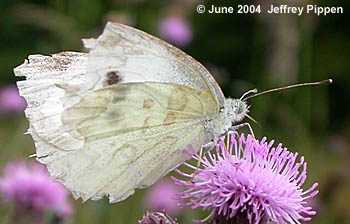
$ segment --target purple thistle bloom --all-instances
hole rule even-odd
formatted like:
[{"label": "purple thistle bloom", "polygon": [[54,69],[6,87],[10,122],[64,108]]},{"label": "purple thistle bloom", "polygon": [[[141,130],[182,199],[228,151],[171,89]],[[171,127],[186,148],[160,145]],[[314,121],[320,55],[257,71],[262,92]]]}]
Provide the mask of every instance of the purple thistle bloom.
[{"label": "purple thistle bloom", "polygon": [[[185,186],[187,190],[178,195],[180,200],[184,200],[181,206],[190,206],[194,209],[200,207],[204,210],[212,210],[211,214],[206,218],[202,220],[193,220],[198,223],[203,223],[211,218],[211,223],[221,223],[217,220],[227,220],[223,223],[231,223],[232,220],[236,220],[234,223],[261,223],[271,221],[279,224],[288,223],[301,223],[298,221],[309,221],[311,216],[316,214],[311,207],[307,206],[306,200],[315,196],[319,192],[315,189],[318,184],[316,183],[305,192],[301,187],[306,178],[306,163],[303,156],[297,163],[296,159],[298,154],[290,152],[279,143],[276,148],[272,147],[274,140],[267,143],[265,136],[260,142],[249,135],[246,137],[242,134],[237,140],[234,134],[230,134],[227,146],[221,140],[217,145],[215,154],[208,153],[203,159],[191,149],[191,153],[187,152],[192,158],[200,162],[201,167],[197,168],[187,163],[184,164],[193,170],[195,174],[189,174],[176,170],[181,175],[191,179],[185,181],[173,177],[174,182],[181,186]],[[242,215],[245,216],[245,222],[238,222],[237,220],[242,220]]]},{"label": "purple thistle bloom", "polygon": [[183,18],[176,16],[170,16],[163,18],[160,22],[158,28],[160,36],[166,40],[176,45],[181,46],[186,46],[192,39],[192,31],[189,25]]},{"label": "purple thistle bloom", "polygon": [[170,216],[167,215],[165,211],[161,212],[153,212],[151,213],[147,212],[147,214],[141,219],[143,220],[138,221],[138,224],[177,224],[177,222],[173,220]]},{"label": "purple thistle bloom", "polygon": [[154,211],[162,211],[164,208],[169,214],[173,215],[175,215],[179,212],[180,208],[180,207],[177,206],[176,194],[180,192],[181,189],[171,181],[168,179],[163,179],[155,185],[147,192],[144,203],[145,203],[145,207],[149,210]]},{"label": "purple thistle bloom", "polygon": [[27,163],[24,161],[17,161],[6,165],[3,170],[3,175],[0,179],[0,192],[4,203],[5,202],[15,202],[17,206],[41,212],[45,210],[50,210],[55,212],[58,216],[62,217],[73,213],[73,209],[67,200],[68,192],[64,187],[50,178],[48,173],[43,165],[35,163]]},{"label": "purple thistle bloom", "polygon": [[25,100],[21,97],[20,98],[19,93],[17,87],[14,85],[10,85],[3,87],[0,91],[0,111],[23,111],[26,106],[26,104]]}]

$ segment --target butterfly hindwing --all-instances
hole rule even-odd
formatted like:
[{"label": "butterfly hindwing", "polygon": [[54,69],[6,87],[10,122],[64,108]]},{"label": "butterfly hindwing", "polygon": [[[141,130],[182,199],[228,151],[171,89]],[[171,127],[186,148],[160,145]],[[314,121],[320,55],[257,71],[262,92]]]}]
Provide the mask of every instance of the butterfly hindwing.
[{"label": "butterfly hindwing", "polygon": [[97,90],[89,92],[81,97],[81,101],[65,110],[62,114],[62,122],[65,130],[72,130],[71,135],[78,139],[84,139],[84,146],[80,149],[65,154],[47,163],[49,170],[54,170],[58,178],[79,197],[85,200],[91,198],[99,198],[103,195],[109,195],[111,201],[119,201],[133,193],[134,189],[148,186],[156,181],[182,162],[188,158],[181,152],[189,143],[198,147],[208,141],[204,129],[205,120],[216,116],[218,106],[214,98],[208,93],[180,85],[165,83],[145,82],[143,83],[129,83],[113,85]]}]

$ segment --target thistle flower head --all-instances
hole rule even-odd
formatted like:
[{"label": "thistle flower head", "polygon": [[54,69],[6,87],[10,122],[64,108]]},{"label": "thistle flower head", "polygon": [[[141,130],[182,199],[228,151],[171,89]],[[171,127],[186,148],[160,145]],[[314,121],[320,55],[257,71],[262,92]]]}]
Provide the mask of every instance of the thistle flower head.
[{"label": "thistle flower head", "polygon": [[153,212],[151,213],[147,212],[147,214],[137,223],[140,224],[177,224],[177,222],[173,220],[170,216],[167,215],[165,211],[161,212]]},{"label": "thistle flower head", "polygon": [[297,161],[297,153],[290,152],[280,144],[273,148],[274,141],[267,142],[265,137],[260,142],[249,135],[246,137],[242,134],[239,138],[234,134],[227,136],[228,140],[226,146],[222,140],[217,145],[215,154],[208,153],[202,158],[192,150],[188,153],[191,157],[200,163],[200,167],[195,167],[188,163],[184,164],[193,170],[194,174],[189,174],[176,170],[180,174],[190,180],[182,180],[172,177],[176,184],[187,187],[187,189],[178,195],[182,202],[180,205],[195,208],[200,207],[205,210],[212,210],[211,214],[206,218],[202,220],[193,220],[199,223],[203,223],[211,218],[211,223],[221,223],[217,221],[223,219],[228,223],[233,220],[241,220],[243,216],[247,220],[241,223],[260,223],[271,221],[279,224],[288,223],[300,223],[300,220],[305,221],[311,220],[310,216],[315,215],[316,212],[306,205],[306,200],[316,195],[319,191],[315,190],[317,183],[307,190],[303,190],[301,186],[304,182],[306,178],[306,163],[302,157]]},{"label": "thistle flower head", "polygon": [[24,99],[19,95],[17,87],[14,85],[9,85],[0,89],[0,112],[4,111],[5,112],[18,112],[23,111],[26,106],[26,103]]},{"label": "thistle flower head", "polygon": [[43,165],[34,163],[27,163],[24,161],[15,161],[5,166],[3,170],[3,175],[0,179],[0,193],[4,202],[15,202],[17,207],[28,208],[40,212],[40,211],[49,210],[54,211],[57,215],[62,216],[68,215],[72,213],[73,209],[70,203],[68,202],[67,197],[69,193],[62,185],[50,179],[49,175]]},{"label": "thistle flower head", "polygon": [[164,209],[171,215],[175,215],[179,212],[181,208],[177,205],[177,200],[175,199],[176,195],[181,189],[176,185],[169,179],[168,178],[164,178],[164,179],[160,181],[149,189],[146,195],[144,202],[144,206],[150,211],[161,211]]},{"label": "thistle flower head", "polygon": [[192,39],[192,31],[189,25],[185,19],[178,16],[167,16],[160,21],[158,29],[159,31],[160,36],[166,40],[176,45],[180,46],[184,46],[188,44]]}]

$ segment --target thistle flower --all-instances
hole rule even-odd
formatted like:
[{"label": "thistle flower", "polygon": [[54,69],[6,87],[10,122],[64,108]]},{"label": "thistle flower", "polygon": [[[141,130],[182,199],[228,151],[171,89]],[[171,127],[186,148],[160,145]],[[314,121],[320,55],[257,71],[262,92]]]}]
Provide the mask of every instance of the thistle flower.
[{"label": "thistle flower", "polygon": [[226,146],[222,140],[217,145],[215,154],[208,154],[202,158],[191,149],[191,152],[185,152],[202,165],[198,168],[187,163],[184,164],[193,170],[194,174],[189,174],[176,170],[180,174],[190,180],[182,180],[172,177],[176,184],[187,187],[187,191],[181,192],[178,196],[182,201],[181,206],[190,206],[194,209],[200,207],[204,210],[212,210],[210,215],[202,220],[193,220],[199,224],[211,219],[210,223],[264,223],[272,221],[278,224],[291,223],[301,223],[298,221],[309,221],[311,216],[317,213],[307,206],[306,200],[315,196],[319,192],[315,189],[318,184],[314,184],[309,189],[304,191],[301,187],[306,178],[306,163],[302,156],[297,163],[297,153],[290,152],[279,143],[277,147],[273,147],[274,141],[267,143],[265,137],[259,142],[250,135],[246,137],[242,134],[239,138],[232,134],[227,136],[228,141]]},{"label": "thistle flower", "polygon": [[3,87],[0,91],[0,111],[23,111],[26,106],[26,104],[25,100],[21,97],[19,95],[17,87],[14,85],[10,85]]},{"label": "thistle flower", "polygon": [[182,18],[177,16],[170,16],[163,18],[160,22],[158,28],[160,36],[166,40],[176,45],[180,46],[184,46],[188,44],[192,39],[192,31],[190,27],[186,21]]},{"label": "thistle flower", "polygon": [[155,185],[150,188],[146,195],[144,202],[144,205],[148,210],[153,211],[161,211],[164,209],[171,215],[176,215],[179,211],[181,208],[177,206],[176,194],[180,192],[181,189],[170,180],[166,178],[162,180]]},{"label": "thistle flower", "polygon": [[151,213],[147,212],[147,214],[137,223],[140,224],[177,224],[177,222],[173,220],[170,216],[167,215],[165,211],[161,212],[153,212]]},{"label": "thistle flower", "polygon": [[43,165],[34,163],[27,163],[24,161],[16,161],[5,166],[3,170],[3,175],[0,179],[0,191],[3,201],[1,202],[14,202],[18,208],[22,208],[22,210],[32,210],[39,212],[46,210],[54,211],[60,217],[71,214],[73,210],[72,206],[67,202],[68,191],[60,184],[51,180],[48,173]]}]

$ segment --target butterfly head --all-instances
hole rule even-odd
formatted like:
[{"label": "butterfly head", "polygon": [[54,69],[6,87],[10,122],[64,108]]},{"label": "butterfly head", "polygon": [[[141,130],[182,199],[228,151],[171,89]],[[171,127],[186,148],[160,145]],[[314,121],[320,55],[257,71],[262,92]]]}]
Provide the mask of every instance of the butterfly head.
[{"label": "butterfly head", "polygon": [[232,99],[230,98],[226,100],[227,116],[228,117],[229,117],[232,123],[236,123],[242,121],[246,115],[249,111],[249,107],[250,107],[246,102],[240,99]]}]

